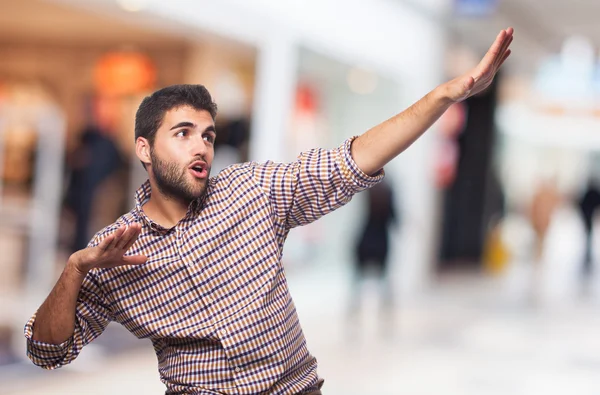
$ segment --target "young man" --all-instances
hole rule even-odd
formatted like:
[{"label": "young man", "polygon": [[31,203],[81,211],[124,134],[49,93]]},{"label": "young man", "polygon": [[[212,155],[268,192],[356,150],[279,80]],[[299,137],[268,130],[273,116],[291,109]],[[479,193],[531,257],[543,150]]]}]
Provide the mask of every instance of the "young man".
[{"label": "young man", "polygon": [[110,321],[119,322],[139,338],[150,338],[156,351],[161,379],[167,387],[167,393],[222,394],[318,394],[323,381],[317,376],[315,358],[309,354],[287,285],[281,262],[283,244],[290,229],[313,221],[348,202],[354,194],[374,185],[383,178],[383,166],[405,149],[432,125],[450,105],[485,89],[509,54],[513,31],[508,29],[501,32],[479,65],[469,73],[439,86],[404,112],[331,150],[311,150],[290,164],[248,163],[231,166],[212,179],[209,175],[214,151],[216,107],[205,87],[184,85],[165,88],[144,99],[136,115],[136,153],[148,172],[149,180],[137,191],[135,208],[96,235],[87,248],[72,254],[53,291],[25,327],[29,357],[38,366],[53,369],[72,362],[84,346],[100,335]]}]

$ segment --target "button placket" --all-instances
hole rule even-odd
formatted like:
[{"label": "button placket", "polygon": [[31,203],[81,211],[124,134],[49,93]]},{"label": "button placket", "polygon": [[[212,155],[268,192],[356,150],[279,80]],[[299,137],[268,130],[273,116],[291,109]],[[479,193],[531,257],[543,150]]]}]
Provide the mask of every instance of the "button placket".
[{"label": "button placket", "polygon": [[[194,221],[183,220],[177,226],[177,233],[176,240],[177,252],[183,265],[184,265],[189,276],[191,285],[199,299],[199,303],[202,304],[202,308],[212,324],[214,329],[219,323],[215,319],[218,314],[218,306],[215,294],[211,295],[211,285],[208,283],[203,283],[202,278],[196,275],[195,271],[198,270],[198,266],[194,259],[193,254],[188,254],[187,259],[183,252],[185,250],[184,243],[186,242],[186,236],[194,225]],[[187,240],[189,244],[192,240],[192,239]],[[217,329],[216,333],[220,333]]]}]

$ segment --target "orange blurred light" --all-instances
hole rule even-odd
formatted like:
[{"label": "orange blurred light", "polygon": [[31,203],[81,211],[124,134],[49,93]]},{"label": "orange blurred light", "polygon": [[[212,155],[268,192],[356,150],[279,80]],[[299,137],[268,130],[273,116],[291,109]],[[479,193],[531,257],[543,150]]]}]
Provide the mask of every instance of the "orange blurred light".
[{"label": "orange blurred light", "polygon": [[106,54],[99,59],[94,71],[94,80],[97,92],[103,95],[114,96],[127,95],[139,93],[153,88],[156,78],[156,71],[154,65],[150,59],[143,54],[135,52],[116,52]]}]

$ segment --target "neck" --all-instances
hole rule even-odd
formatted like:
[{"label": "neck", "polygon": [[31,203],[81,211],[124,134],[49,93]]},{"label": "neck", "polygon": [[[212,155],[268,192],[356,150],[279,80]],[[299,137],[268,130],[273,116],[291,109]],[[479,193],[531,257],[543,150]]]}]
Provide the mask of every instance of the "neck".
[{"label": "neck", "polygon": [[154,221],[165,228],[170,228],[176,225],[180,220],[184,218],[191,202],[171,197],[163,194],[153,180],[150,180],[152,190],[150,198],[148,202],[144,204],[143,209],[147,216]]}]

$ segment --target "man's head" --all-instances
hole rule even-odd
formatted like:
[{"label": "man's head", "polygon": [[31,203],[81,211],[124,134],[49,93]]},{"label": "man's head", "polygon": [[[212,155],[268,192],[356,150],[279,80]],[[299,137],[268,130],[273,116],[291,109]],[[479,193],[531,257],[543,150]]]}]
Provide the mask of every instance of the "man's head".
[{"label": "man's head", "polygon": [[162,194],[169,198],[189,201],[202,197],[206,191],[206,187],[214,154],[214,142],[216,134],[214,124],[217,108],[206,88],[200,85],[175,85],[157,91],[143,100],[136,114],[135,127],[136,153],[149,173],[150,178]]}]

